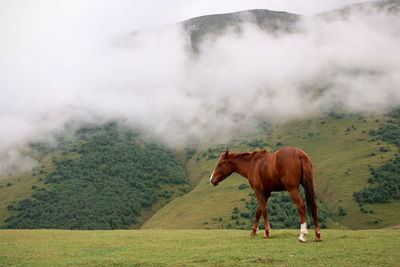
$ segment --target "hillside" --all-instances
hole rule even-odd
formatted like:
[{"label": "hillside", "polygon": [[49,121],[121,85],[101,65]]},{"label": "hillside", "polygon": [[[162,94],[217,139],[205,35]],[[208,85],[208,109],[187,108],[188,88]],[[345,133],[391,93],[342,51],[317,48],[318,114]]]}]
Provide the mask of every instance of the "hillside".
[{"label": "hillside", "polygon": [[[40,165],[28,173],[9,178],[3,178],[0,182],[0,211],[2,227],[9,228],[113,229],[139,227],[144,223],[143,228],[168,229],[201,229],[218,228],[249,229],[257,203],[244,177],[234,175],[216,187],[209,186],[209,176],[216,164],[219,154],[227,149],[234,151],[247,151],[264,148],[273,152],[281,147],[294,145],[303,148],[313,159],[315,171],[316,190],[319,204],[322,227],[359,229],[370,228],[382,228],[398,224],[400,211],[397,150],[400,143],[399,116],[397,111],[384,116],[345,115],[332,113],[323,117],[277,125],[263,124],[233,139],[230,143],[189,147],[177,156],[157,145],[145,142],[135,133],[114,123],[101,126],[89,125],[79,128],[72,138],[59,137],[57,145],[42,143],[33,145]],[[297,228],[298,216],[293,203],[286,193],[274,193],[268,205],[272,228]]]},{"label": "hillside", "polygon": [[56,145],[41,143],[32,145],[40,165],[32,170],[32,172],[8,179],[1,180],[0,191],[0,203],[1,225],[5,228],[49,228],[72,229],[112,229],[131,228],[137,226],[157,209],[174,197],[187,191],[188,187],[183,168],[171,152],[158,145],[142,141],[136,133],[115,123],[110,123],[103,125],[86,125],[79,127],[70,137],[59,136]]},{"label": "hillside", "polygon": [[[193,191],[172,201],[158,212],[145,224],[143,228],[167,228],[171,229],[188,228],[204,229],[209,228],[231,228],[248,229],[251,224],[253,214],[248,219],[248,214],[251,210],[246,203],[253,201],[250,195],[251,189],[242,185],[248,182],[236,174],[222,182],[217,188],[209,185],[209,176],[216,164],[219,153],[227,148],[233,151],[248,151],[260,147],[273,151],[283,146],[300,146],[313,158],[317,196],[322,214],[326,218],[324,224],[328,227],[341,227],[354,229],[371,228],[379,228],[397,224],[400,219],[400,202],[397,194],[385,203],[366,203],[362,205],[356,201],[354,194],[370,187],[368,182],[372,176],[371,168],[376,168],[386,164],[396,157],[399,147],[370,134],[380,128],[384,130],[395,122],[392,116],[375,116],[365,117],[358,115],[332,114],[328,116],[274,126],[272,131],[268,132],[260,128],[254,133],[216,150],[200,148],[187,165],[189,176],[193,179],[198,179],[199,183]],[[272,221],[279,222],[281,216],[294,218],[297,226],[297,212],[293,209],[290,213],[276,214],[269,214]],[[275,223],[275,228],[282,228],[279,224]],[[399,185],[398,178],[395,184]]]}]

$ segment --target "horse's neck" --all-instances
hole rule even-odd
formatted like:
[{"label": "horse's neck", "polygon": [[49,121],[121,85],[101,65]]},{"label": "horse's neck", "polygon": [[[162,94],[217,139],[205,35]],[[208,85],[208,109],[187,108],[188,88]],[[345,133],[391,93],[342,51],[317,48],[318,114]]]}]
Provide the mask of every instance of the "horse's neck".
[{"label": "horse's neck", "polygon": [[251,155],[247,154],[242,154],[244,155],[239,155],[234,158],[232,162],[234,166],[234,171],[246,178],[248,178],[248,174],[250,169],[251,169],[252,159]]}]

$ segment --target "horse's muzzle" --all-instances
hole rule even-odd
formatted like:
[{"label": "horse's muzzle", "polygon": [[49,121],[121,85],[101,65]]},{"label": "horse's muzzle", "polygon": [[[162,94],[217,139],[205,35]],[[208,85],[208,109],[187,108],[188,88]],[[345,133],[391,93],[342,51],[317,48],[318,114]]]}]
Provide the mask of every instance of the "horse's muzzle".
[{"label": "horse's muzzle", "polygon": [[216,186],[220,183],[216,181],[217,182],[212,183],[213,186]]}]

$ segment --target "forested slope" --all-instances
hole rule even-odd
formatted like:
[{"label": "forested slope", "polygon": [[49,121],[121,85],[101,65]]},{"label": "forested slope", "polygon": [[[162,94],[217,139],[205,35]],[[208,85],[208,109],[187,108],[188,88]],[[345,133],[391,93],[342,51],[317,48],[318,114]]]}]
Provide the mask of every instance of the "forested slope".
[{"label": "forested slope", "polygon": [[[173,197],[187,191],[188,187],[183,167],[181,163],[177,161],[172,153],[161,146],[144,142],[132,131],[122,127],[115,123],[111,123],[104,125],[87,125],[80,127],[70,138],[60,137],[57,145],[35,144],[34,148],[42,157],[51,155],[51,168],[45,165],[39,166],[32,170],[30,178],[38,182],[31,187],[32,196],[15,202],[6,206],[11,215],[5,219],[5,228],[49,228],[72,229],[114,229],[129,228],[141,223],[143,215],[169,201]],[[16,185],[11,184],[0,189],[0,196],[5,189],[11,190]],[[44,158],[38,162],[44,163]]]}]

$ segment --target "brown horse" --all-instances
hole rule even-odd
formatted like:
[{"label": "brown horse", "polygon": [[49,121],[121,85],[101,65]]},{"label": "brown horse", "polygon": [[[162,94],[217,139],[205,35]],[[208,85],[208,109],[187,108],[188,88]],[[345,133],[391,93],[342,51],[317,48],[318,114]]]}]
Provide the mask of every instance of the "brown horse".
[{"label": "brown horse", "polygon": [[251,233],[253,235],[257,234],[260,216],[263,214],[265,225],[265,233],[264,238],[269,238],[270,234],[270,228],[266,204],[270,196],[272,191],[282,191],[287,190],[295,203],[300,216],[300,232],[299,241],[304,242],[306,241],[305,235],[308,234],[306,222],[306,216],[305,205],[299,191],[299,185],[301,184],[305,190],[306,199],[307,205],[314,221],[316,237],[316,241],[322,241],[321,236],[318,218],[318,212],[313,185],[313,176],[311,158],[302,150],[295,147],[287,147],[273,153],[263,150],[251,152],[233,153],[227,151],[220,156],[218,164],[211,175],[210,179],[210,183],[216,186],[223,180],[235,172],[248,179],[249,183],[253,189],[259,202],[259,206],[256,213],[256,218]]}]

